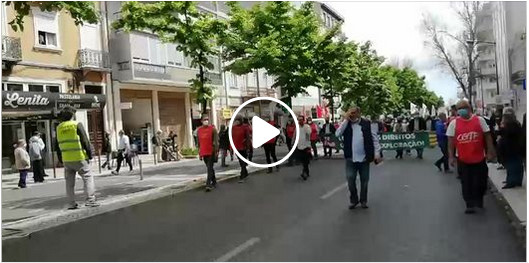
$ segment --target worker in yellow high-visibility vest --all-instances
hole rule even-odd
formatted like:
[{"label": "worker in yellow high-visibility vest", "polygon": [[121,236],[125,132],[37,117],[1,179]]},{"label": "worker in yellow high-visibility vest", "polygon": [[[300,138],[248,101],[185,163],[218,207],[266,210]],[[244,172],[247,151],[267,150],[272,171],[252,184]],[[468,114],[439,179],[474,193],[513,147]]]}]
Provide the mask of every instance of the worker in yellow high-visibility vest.
[{"label": "worker in yellow high-visibility vest", "polygon": [[86,206],[91,207],[95,207],[99,206],[95,199],[95,192],[94,179],[90,170],[90,166],[89,162],[92,158],[92,154],[89,140],[83,125],[74,120],[76,110],[72,107],[68,106],[61,110],[58,116],[60,123],[57,128],[57,153],[59,161],[64,164],[64,169],[66,185],[66,192],[69,204],[68,209],[77,209],[78,205],[75,200],[75,194],[74,190],[75,186],[76,172],[82,177],[84,185],[84,193],[86,196]]}]

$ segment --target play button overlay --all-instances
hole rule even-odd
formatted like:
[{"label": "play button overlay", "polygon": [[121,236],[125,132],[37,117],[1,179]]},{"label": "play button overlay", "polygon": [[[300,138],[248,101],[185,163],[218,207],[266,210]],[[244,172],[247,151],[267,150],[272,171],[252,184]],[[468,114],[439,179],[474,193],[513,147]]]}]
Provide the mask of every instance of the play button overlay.
[{"label": "play button overlay", "polygon": [[[299,141],[299,126],[296,115],[291,108],[279,99],[268,97],[258,97],[249,100],[240,105],[233,114],[229,124],[229,130],[228,134],[231,147],[239,159],[251,166],[263,168],[275,167],[289,159],[296,149]],[[296,128],[295,139],[291,149],[283,158],[274,163],[268,164],[260,164],[249,161],[248,159],[241,155],[239,151],[243,151],[243,149],[237,149],[234,143],[232,133],[232,127],[237,116],[242,117],[247,117],[239,113],[247,106],[252,103],[260,101],[261,100],[268,100],[279,104],[289,112],[294,121]],[[280,134],[280,130],[257,116],[253,116],[251,120],[252,124],[251,131],[252,131],[251,138],[252,136],[251,146],[247,142],[248,147],[258,148],[270,140],[276,137]],[[262,112],[268,110],[263,107]],[[275,123],[281,123],[277,119]],[[249,150],[247,147],[245,151]],[[286,116],[282,117],[286,119]]]},{"label": "play button overlay", "polygon": [[280,130],[273,126],[267,122],[256,116],[255,115],[252,119],[252,131],[253,129],[252,138],[252,146],[253,148],[257,148],[261,146],[265,143],[274,138],[280,134]]}]

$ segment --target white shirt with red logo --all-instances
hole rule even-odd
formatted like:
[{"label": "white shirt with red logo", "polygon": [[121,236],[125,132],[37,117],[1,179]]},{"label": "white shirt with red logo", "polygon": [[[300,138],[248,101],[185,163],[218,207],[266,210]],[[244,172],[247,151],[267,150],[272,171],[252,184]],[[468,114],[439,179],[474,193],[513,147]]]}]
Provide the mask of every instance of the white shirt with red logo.
[{"label": "white shirt with red logo", "polygon": [[470,119],[466,119],[459,117],[452,121],[450,123],[447,129],[446,135],[453,138],[458,154],[458,159],[466,163],[479,163],[485,159],[485,144],[484,133],[491,132],[484,118],[473,115]]}]

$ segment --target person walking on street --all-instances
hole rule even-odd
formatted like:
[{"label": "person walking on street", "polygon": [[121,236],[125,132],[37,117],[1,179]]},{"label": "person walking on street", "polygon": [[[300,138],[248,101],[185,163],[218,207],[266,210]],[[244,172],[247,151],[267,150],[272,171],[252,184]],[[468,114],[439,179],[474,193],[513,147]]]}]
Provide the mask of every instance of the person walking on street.
[{"label": "person walking on street", "polygon": [[110,142],[110,134],[109,132],[105,132],[104,137],[104,148],[106,156],[106,159],[102,166],[102,168],[104,168],[108,166],[108,170],[111,170],[111,166],[112,150],[112,146]]},{"label": "person walking on street", "polygon": [[319,130],[317,125],[313,122],[311,117],[308,117],[307,120],[307,124],[310,126],[311,130],[311,138],[310,136],[311,145],[314,157],[314,161],[318,159],[318,154],[317,145],[316,145],[319,140],[318,136],[319,134]]},{"label": "person walking on street", "polygon": [[300,129],[299,134],[299,138],[297,147],[296,152],[297,159],[301,162],[303,167],[301,175],[300,175],[303,180],[307,180],[310,175],[309,167],[311,156],[311,134],[312,130],[310,126],[305,122],[304,116],[298,116],[298,122]]},{"label": "person walking on street", "polygon": [[[242,157],[246,158],[248,157],[247,148],[252,146],[251,145],[250,132],[249,128],[242,123],[242,118],[239,116],[237,116],[234,121],[234,123],[231,129],[232,138],[235,148],[239,153]],[[247,177],[248,177],[247,164],[242,158],[238,158],[241,169],[241,171],[239,179],[239,183],[244,183]]]},{"label": "person walking on street", "polygon": [[451,173],[453,172],[449,169],[448,144],[448,140],[446,136],[446,125],[447,117],[445,113],[440,113],[439,116],[439,121],[436,122],[436,131],[437,141],[438,145],[441,150],[442,154],[442,157],[435,162],[435,166],[440,170],[438,171],[442,171],[441,164],[443,164],[444,172],[447,173]]},{"label": "person walking on street", "polygon": [[522,125],[517,121],[514,113],[508,112],[504,112],[501,127],[501,136],[498,142],[498,156],[507,172],[505,184],[502,188],[504,189],[513,188],[518,186],[522,186],[523,180],[523,154],[525,151],[523,140],[523,132]]},{"label": "person walking on street", "polygon": [[42,156],[42,152],[45,146],[44,143],[40,137],[40,133],[37,131],[35,131],[29,141],[29,154],[31,161],[31,165],[33,169],[33,174],[34,182],[39,183],[44,182],[44,170]]},{"label": "person walking on street", "polygon": [[15,146],[14,154],[15,158],[15,164],[19,172],[19,178],[18,187],[22,188],[26,188],[26,179],[29,169],[30,171],[31,166],[30,157],[28,153],[25,148],[26,148],[26,144],[25,140],[18,140],[17,144],[13,145]]},{"label": "person walking on street", "polygon": [[131,160],[130,156],[131,148],[129,137],[125,134],[123,130],[122,129],[119,133],[118,153],[117,158],[117,167],[115,171],[111,171],[113,175],[118,175],[123,161],[124,159],[129,166],[129,172],[132,173],[133,169]]},{"label": "person walking on street", "polygon": [[210,191],[214,189],[217,185],[214,168],[214,163],[217,162],[218,151],[219,147],[218,142],[218,133],[215,127],[209,123],[209,118],[206,114],[201,118],[202,126],[198,128],[197,132],[199,145],[199,156],[204,162],[207,168],[206,191]]},{"label": "person walking on street", "polygon": [[[344,156],[346,160],[346,176],[350,193],[350,204],[349,209],[354,209],[360,203],[362,208],[368,208],[367,201],[370,163],[374,161],[377,165],[381,160],[379,153],[381,148],[379,142],[376,132],[371,129],[371,125],[368,120],[361,118],[361,108],[354,106],[346,113],[345,120],[335,133],[339,137],[343,136],[344,144]],[[358,199],[356,184],[356,180],[358,173],[360,176],[360,199]]]},{"label": "person walking on street", "polygon": [[454,167],[456,163],[455,150],[458,154],[457,161],[457,169],[461,181],[463,198],[466,203],[466,208],[465,213],[470,214],[475,213],[475,207],[483,208],[483,197],[487,189],[488,167],[486,163],[486,159],[493,160],[495,157],[495,152],[489,128],[484,119],[480,117],[473,115],[469,102],[465,100],[461,100],[456,105],[459,116],[449,124],[447,131],[449,150],[450,165]]},{"label": "person walking on street", "polygon": [[230,147],[229,136],[227,128],[226,130],[226,125],[222,124],[220,127],[219,136],[219,145],[221,157],[221,167],[227,167],[226,162],[226,158],[228,154]]},{"label": "person walking on street", "polygon": [[252,148],[251,146],[252,126],[248,118],[244,117],[246,118],[243,118],[243,125],[248,131],[248,135],[249,133],[250,138],[248,142],[250,146],[250,147],[247,147],[247,159],[250,161],[252,161],[253,155],[253,146]]},{"label": "person walking on street", "polygon": [[60,111],[59,118],[60,123],[57,127],[57,154],[59,162],[64,164],[64,168],[66,185],[66,192],[68,199],[68,209],[77,209],[78,205],[75,200],[75,190],[76,172],[82,177],[84,185],[84,193],[86,197],[86,201],[85,205],[89,207],[96,207],[100,205],[96,202],[94,179],[90,169],[89,163],[92,158],[92,154],[89,139],[82,124],[74,120],[75,110],[73,107],[67,106]]},{"label": "person walking on street", "polygon": [[[402,117],[397,117],[397,120],[395,124],[394,123],[393,132],[396,133],[405,133],[404,127],[403,125],[403,121]],[[403,159],[403,155],[404,151],[403,149],[397,149],[396,152],[397,154],[395,158],[398,159]]]},{"label": "person walking on street", "polygon": [[[409,126],[409,130],[411,133],[422,132],[423,132],[427,130],[426,123],[425,119],[418,114],[417,112],[413,114],[413,118],[412,121]],[[416,159],[423,159],[423,148],[418,148],[416,149],[417,155]]]},{"label": "person walking on street", "polygon": [[[263,146],[265,153],[266,159],[268,164],[272,164],[271,159],[273,159],[274,163],[277,162],[276,151],[276,141],[277,137],[275,137],[270,140],[266,142]],[[271,125],[277,128],[276,122],[272,120],[271,121],[269,117],[265,117],[265,121],[266,121]],[[267,171],[267,173],[272,173],[274,168],[270,167],[269,167]],[[276,166],[276,170],[279,171],[279,166]]]},{"label": "person walking on street", "polygon": [[[292,148],[292,145],[294,141],[294,137],[296,132],[296,126],[293,119],[289,118],[285,129],[286,131],[286,142],[289,153]],[[293,165],[293,158],[289,158],[288,163],[289,167]]]},{"label": "person walking on street", "polygon": [[162,150],[163,145],[162,136],[162,132],[163,131],[159,130],[155,133],[157,134],[153,136],[152,140],[152,144],[153,144],[156,157],[158,163],[159,163],[163,162],[162,158],[162,154],[163,148]]},{"label": "person walking on street", "polygon": [[331,124],[329,119],[328,116],[325,120],[325,123],[320,131],[320,137],[323,139],[324,157],[327,157],[331,158],[332,156],[332,151],[335,146],[336,146],[334,141],[333,138],[336,131],[336,130],[333,124]]}]

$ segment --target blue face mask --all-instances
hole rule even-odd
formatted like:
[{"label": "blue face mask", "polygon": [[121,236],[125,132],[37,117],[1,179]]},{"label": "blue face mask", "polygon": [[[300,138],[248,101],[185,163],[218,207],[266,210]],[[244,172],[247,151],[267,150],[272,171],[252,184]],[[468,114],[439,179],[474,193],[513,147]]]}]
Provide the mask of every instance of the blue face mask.
[{"label": "blue face mask", "polygon": [[467,118],[469,117],[469,113],[468,109],[464,108],[462,109],[460,109],[457,111],[459,116],[464,117],[462,118]]}]

